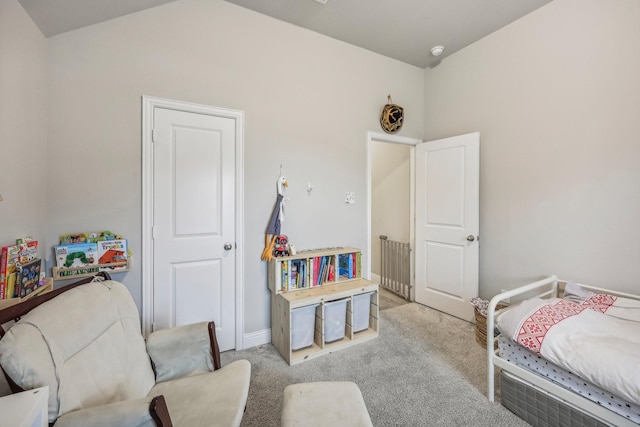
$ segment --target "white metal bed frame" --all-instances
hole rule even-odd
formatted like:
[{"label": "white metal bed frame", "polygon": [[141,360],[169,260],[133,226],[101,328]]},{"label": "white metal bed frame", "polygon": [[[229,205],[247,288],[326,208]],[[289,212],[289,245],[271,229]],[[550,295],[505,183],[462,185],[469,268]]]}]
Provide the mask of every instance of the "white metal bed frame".
[{"label": "white metal bed frame", "polygon": [[[597,404],[536,374],[522,368],[500,357],[497,350],[494,350],[494,334],[496,307],[499,302],[514,302],[513,298],[520,300],[537,296],[541,298],[547,298],[560,297],[567,282],[559,279],[555,275],[500,294],[490,300],[487,311],[487,348],[488,398],[492,403],[495,397],[494,370],[496,366],[510,374],[515,379],[577,410],[606,424],[617,426],[639,427],[636,423]],[[601,288],[580,284],[583,288],[596,293],[603,293],[632,299],[640,300],[640,296],[628,294]]]}]

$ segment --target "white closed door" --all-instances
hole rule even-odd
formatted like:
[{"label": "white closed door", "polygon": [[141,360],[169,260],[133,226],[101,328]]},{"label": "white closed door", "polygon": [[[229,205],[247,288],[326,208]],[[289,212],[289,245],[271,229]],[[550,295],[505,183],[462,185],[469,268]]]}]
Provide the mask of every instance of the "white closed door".
[{"label": "white closed door", "polygon": [[226,117],[155,107],[153,117],[153,239],[152,328],[156,330],[203,321],[215,321],[218,340],[221,352],[235,347],[235,120]]},{"label": "white closed door", "polygon": [[415,299],[420,303],[468,321],[473,321],[474,315],[470,300],[478,295],[479,251],[479,133],[473,133],[424,143],[416,145],[416,160]]}]

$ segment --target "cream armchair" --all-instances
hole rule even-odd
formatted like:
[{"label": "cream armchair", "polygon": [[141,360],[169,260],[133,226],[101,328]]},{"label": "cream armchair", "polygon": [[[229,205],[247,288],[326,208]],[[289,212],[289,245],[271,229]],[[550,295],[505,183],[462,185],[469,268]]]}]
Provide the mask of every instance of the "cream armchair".
[{"label": "cream armchair", "polygon": [[0,341],[0,364],[14,392],[49,385],[49,422],[59,426],[240,426],[248,394],[251,368],[247,360],[239,360],[221,368],[214,323],[206,322],[153,332],[146,341],[142,336],[137,308],[125,286],[115,281],[106,280],[74,284],[0,311],[0,325],[19,316],[19,321],[9,328]]}]

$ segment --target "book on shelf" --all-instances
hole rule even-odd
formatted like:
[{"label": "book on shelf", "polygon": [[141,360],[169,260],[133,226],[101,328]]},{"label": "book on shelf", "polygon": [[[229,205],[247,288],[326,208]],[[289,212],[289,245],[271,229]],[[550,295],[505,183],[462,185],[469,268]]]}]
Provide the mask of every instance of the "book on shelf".
[{"label": "book on shelf", "polygon": [[318,274],[317,283],[318,285],[322,285],[326,278],[326,273],[328,257],[326,256],[322,256],[320,261],[320,265]]},{"label": "book on shelf", "polygon": [[17,282],[17,272],[14,267],[12,272],[6,276],[6,284],[5,291],[6,299],[17,298],[19,295],[19,290],[16,286]]},{"label": "book on shelf", "polygon": [[281,262],[280,265],[281,269],[280,276],[280,290],[285,292],[288,288],[287,283],[288,285],[288,263],[286,262]]},{"label": "book on shelf", "polygon": [[361,252],[351,252],[351,253],[338,254],[339,276],[347,279],[351,279],[361,277]]},{"label": "book on shelf", "polygon": [[327,281],[331,282],[335,280],[335,268],[334,264],[330,263],[328,267]]},{"label": "book on shelf", "polygon": [[300,260],[299,266],[299,270],[297,284],[297,288],[299,289],[308,287],[307,286],[307,264],[306,260]]},{"label": "book on shelf", "polygon": [[289,285],[289,290],[297,289],[299,284],[300,270],[300,260],[292,260],[288,262],[290,262]]},{"label": "book on shelf", "polygon": [[290,274],[289,281],[290,285],[289,289],[302,289],[308,287],[308,271],[307,269],[308,265],[307,260],[300,259],[290,261],[291,264],[290,269]]},{"label": "book on shelf", "polygon": [[269,272],[270,278],[270,287],[277,292],[286,292],[294,290],[305,289],[335,283],[343,279],[352,279],[360,277],[361,261],[361,255],[359,251],[330,253],[326,255],[320,254],[310,254],[304,257],[304,253],[300,253],[300,257],[289,257],[274,260]]},{"label": "book on shelf", "polygon": [[7,299],[19,296],[19,289],[16,285],[17,279],[17,267],[21,264],[25,264],[37,258],[38,240],[26,239],[19,239],[15,244],[2,247],[0,254],[0,299]]},{"label": "book on shelf", "polygon": [[308,287],[312,287],[315,286],[313,281],[312,279],[314,266],[314,262],[313,258],[308,258],[307,261],[307,279]]},{"label": "book on shelf", "polygon": [[320,264],[320,257],[314,257],[313,260],[313,271],[311,279],[313,286],[317,286],[318,284],[318,279]]},{"label": "book on shelf", "polygon": [[[105,240],[96,242],[97,248],[98,262],[101,266],[99,271],[109,271],[126,270],[127,268],[126,261],[127,263],[127,240],[123,239],[119,239],[115,240]],[[119,263],[122,265],[112,266],[105,266],[105,264],[114,264]]]},{"label": "book on shelf", "polygon": [[353,266],[353,260],[349,253],[342,254],[338,254],[338,264],[339,276],[345,278],[351,278],[351,274]]},{"label": "book on shelf", "polygon": [[320,284],[323,284],[329,280],[329,273],[330,269],[332,269],[331,257],[329,256],[323,256],[322,266],[320,278]]},{"label": "book on shelf", "polygon": [[84,243],[88,243],[88,233],[81,232],[83,233],[72,233],[64,234],[60,235],[60,245],[67,245]]},{"label": "book on shelf", "polygon": [[80,243],[82,244],[60,245],[55,247],[56,262],[57,268],[72,269],[74,270],[62,271],[58,272],[60,276],[73,276],[77,274],[94,273],[99,272],[98,263],[98,248],[96,243]]},{"label": "book on shelf", "polygon": [[41,259],[38,258],[21,265],[18,270],[16,283],[19,288],[19,297],[23,298],[37,289],[40,285]]}]

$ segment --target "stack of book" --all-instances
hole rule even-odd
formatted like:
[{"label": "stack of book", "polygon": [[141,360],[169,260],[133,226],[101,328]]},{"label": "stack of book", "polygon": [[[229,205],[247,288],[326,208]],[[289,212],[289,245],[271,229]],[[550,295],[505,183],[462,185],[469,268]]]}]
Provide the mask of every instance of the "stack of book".
[{"label": "stack of book", "polygon": [[38,256],[38,241],[29,238],[17,239],[15,244],[2,247],[0,257],[0,300],[15,298],[22,298],[28,295],[46,283],[41,278],[42,261]]},{"label": "stack of book", "polygon": [[353,252],[351,253],[338,254],[339,275],[344,278],[348,279],[352,279],[360,276],[361,274],[360,270],[361,258],[361,254]]}]

